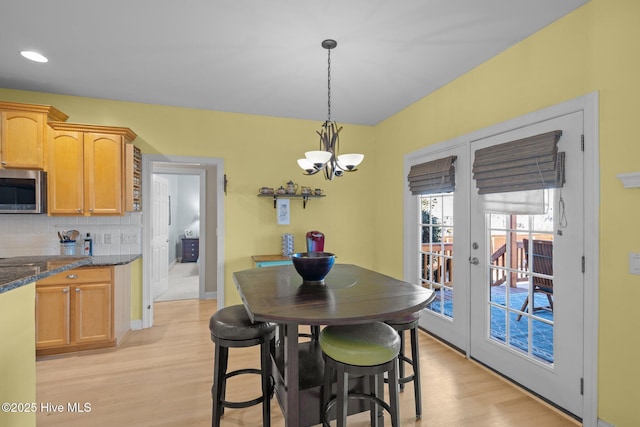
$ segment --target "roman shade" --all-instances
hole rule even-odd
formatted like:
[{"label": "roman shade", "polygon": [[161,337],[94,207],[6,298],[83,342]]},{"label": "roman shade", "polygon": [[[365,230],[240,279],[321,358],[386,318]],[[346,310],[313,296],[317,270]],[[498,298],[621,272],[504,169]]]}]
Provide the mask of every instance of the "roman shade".
[{"label": "roman shade", "polygon": [[479,194],[489,194],[562,187],[565,180],[564,167],[564,152],[558,152],[557,142],[562,135],[561,129],[476,150],[472,172]]},{"label": "roman shade", "polygon": [[438,193],[451,192],[455,190],[455,169],[454,162],[458,156],[450,156],[443,158],[411,166],[408,178],[408,184],[412,195],[421,195]]}]

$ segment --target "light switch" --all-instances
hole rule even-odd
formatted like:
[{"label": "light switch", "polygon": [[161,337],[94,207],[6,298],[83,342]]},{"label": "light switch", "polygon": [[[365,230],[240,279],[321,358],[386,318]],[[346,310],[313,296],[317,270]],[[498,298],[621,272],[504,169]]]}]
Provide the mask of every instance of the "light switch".
[{"label": "light switch", "polygon": [[629,273],[631,274],[640,275],[640,253],[629,253]]}]

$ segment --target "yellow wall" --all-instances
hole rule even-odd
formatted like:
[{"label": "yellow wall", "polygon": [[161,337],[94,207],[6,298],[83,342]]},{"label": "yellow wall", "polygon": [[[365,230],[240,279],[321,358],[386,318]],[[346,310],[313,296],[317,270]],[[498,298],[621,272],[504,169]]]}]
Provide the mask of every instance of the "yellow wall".
[{"label": "yellow wall", "polygon": [[139,258],[131,263],[131,320],[142,320],[142,283],[143,279],[142,274],[142,258]]},{"label": "yellow wall", "polygon": [[[0,294],[0,403],[36,403],[35,334],[35,283],[31,284]],[[0,426],[7,427],[34,427],[36,423],[35,412],[23,413],[13,413],[0,410]]]},{"label": "yellow wall", "polygon": [[[296,161],[304,152],[317,148],[318,140],[316,133],[322,123],[318,122],[140,104],[31,92],[0,89],[0,100],[52,105],[69,115],[69,122],[87,123],[129,127],[137,133],[136,145],[140,147],[143,154],[161,154],[177,156],[197,156],[223,159],[228,181],[228,194],[224,197],[225,209],[225,304],[241,303],[232,278],[232,272],[253,267],[251,255],[280,253],[282,233],[294,233],[296,251],[305,249],[305,233],[310,230],[320,230],[326,234],[325,250],[336,253],[340,262],[372,267],[374,234],[372,209],[362,209],[362,202],[370,203],[375,195],[371,185],[374,175],[373,167],[363,167],[374,162],[373,127],[349,125],[341,134],[343,152],[360,152],[366,154],[362,170],[327,183],[321,176],[304,176]],[[277,225],[272,201],[256,196],[259,187],[284,185],[289,179],[308,187],[325,189],[326,198],[310,200],[304,210],[300,199],[291,202],[291,226]],[[131,292],[135,302],[142,295],[134,288]]]},{"label": "yellow wall", "polygon": [[[640,345],[635,338],[640,326],[640,317],[635,315],[640,297],[640,277],[628,274],[627,253],[640,251],[640,222],[635,208],[640,208],[640,189],[623,189],[616,174],[640,170],[640,147],[635,117],[640,111],[640,26],[636,23],[640,13],[640,2],[633,0],[591,0],[588,4],[551,25],[375,127],[345,125],[342,149],[366,154],[361,171],[329,183],[318,177],[303,177],[295,162],[302,152],[315,147],[317,122],[205,111],[0,89],[0,100],[52,104],[70,116],[69,121],[131,127],[139,136],[137,143],[144,153],[224,158],[229,184],[225,202],[225,304],[240,303],[232,278],[232,272],[251,267],[250,255],[280,252],[280,234],[294,233],[298,251],[304,248],[304,232],[317,228],[327,235],[326,249],[338,254],[339,263],[356,263],[398,277],[402,276],[402,191],[405,181],[402,170],[403,156],[411,151],[596,91],[600,94],[600,245],[599,418],[618,427],[640,425],[640,363]],[[326,189],[327,198],[310,201],[305,211],[300,204],[292,204],[292,226],[277,226],[271,201],[255,197],[258,186],[278,186],[291,179],[301,184]]]},{"label": "yellow wall", "polygon": [[628,274],[628,252],[640,252],[640,223],[636,208],[640,209],[640,189],[624,189],[615,175],[640,170],[640,147],[637,124],[640,111],[640,25],[640,3],[636,0],[591,0],[591,2],[385,121],[376,127],[378,171],[383,161],[389,174],[377,177],[376,186],[386,197],[376,199],[375,227],[378,231],[374,259],[375,267],[397,277],[402,275],[402,209],[388,209],[402,204],[403,156],[419,148],[452,138],[595,91],[599,91],[601,200],[600,213],[600,285],[599,364],[599,418],[618,427],[640,425],[640,362],[640,342],[636,339],[640,324],[637,303],[640,299],[640,277]]}]

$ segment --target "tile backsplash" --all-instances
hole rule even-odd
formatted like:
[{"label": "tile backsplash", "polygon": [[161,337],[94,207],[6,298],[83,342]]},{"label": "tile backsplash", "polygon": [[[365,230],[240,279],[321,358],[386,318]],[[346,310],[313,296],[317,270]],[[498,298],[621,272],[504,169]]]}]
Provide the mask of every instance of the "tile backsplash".
[{"label": "tile backsplash", "polygon": [[52,216],[33,214],[0,214],[0,231],[3,236],[0,246],[0,258],[16,256],[43,255],[60,255],[60,245],[57,232],[75,229],[80,232],[78,248],[78,255],[82,254],[82,241],[88,232],[93,239],[93,255],[106,255],[137,254],[141,253],[142,229],[142,212],[133,212],[122,216],[76,217]]}]

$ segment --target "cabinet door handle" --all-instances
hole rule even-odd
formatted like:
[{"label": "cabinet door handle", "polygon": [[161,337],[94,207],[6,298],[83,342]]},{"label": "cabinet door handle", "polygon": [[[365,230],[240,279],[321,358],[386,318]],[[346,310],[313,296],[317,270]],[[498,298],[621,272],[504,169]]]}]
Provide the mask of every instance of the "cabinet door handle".
[{"label": "cabinet door handle", "polygon": [[78,275],[74,274],[70,274],[65,277],[68,279],[77,279],[78,277]]},{"label": "cabinet door handle", "polygon": [[75,288],[75,292],[80,292],[80,288]]},{"label": "cabinet door handle", "polygon": [[94,210],[95,209],[91,208],[90,207],[89,212],[94,212]]},{"label": "cabinet door handle", "polygon": [[67,288],[65,288],[61,291],[64,293],[68,293],[69,291],[69,289]]},{"label": "cabinet door handle", "polygon": [[82,209],[81,208],[77,208],[77,212],[80,213],[82,212]]}]

